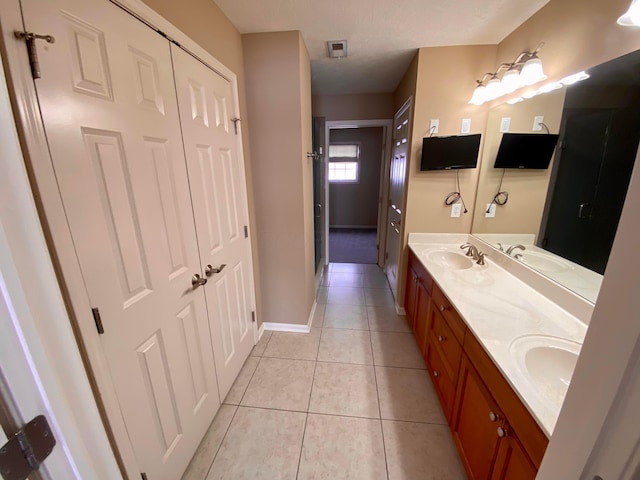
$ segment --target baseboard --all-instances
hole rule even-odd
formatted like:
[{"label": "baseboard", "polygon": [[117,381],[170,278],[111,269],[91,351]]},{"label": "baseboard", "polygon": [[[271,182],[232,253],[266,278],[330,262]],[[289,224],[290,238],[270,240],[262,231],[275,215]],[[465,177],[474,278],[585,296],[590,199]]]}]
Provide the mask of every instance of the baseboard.
[{"label": "baseboard", "polygon": [[405,308],[401,307],[397,304],[394,304],[396,312],[398,315],[405,316],[407,315]]},{"label": "baseboard", "polygon": [[317,306],[317,302],[318,301],[314,300],[310,314],[307,326],[308,327],[308,331],[310,332],[315,314],[315,313]]},{"label": "baseboard", "polygon": [[257,337],[255,341],[256,345],[258,342],[262,337],[264,333],[265,329],[264,323],[262,323],[259,328],[257,332]]},{"label": "baseboard", "polygon": [[273,331],[287,332],[302,333],[309,333],[309,325],[297,324],[276,323],[268,322],[263,323],[264,330]]},{"label": "baseboard", "polygon": [[329,228],[332,229],[377,229],[377,225],[365,226],[367,225],[330,225]]}]

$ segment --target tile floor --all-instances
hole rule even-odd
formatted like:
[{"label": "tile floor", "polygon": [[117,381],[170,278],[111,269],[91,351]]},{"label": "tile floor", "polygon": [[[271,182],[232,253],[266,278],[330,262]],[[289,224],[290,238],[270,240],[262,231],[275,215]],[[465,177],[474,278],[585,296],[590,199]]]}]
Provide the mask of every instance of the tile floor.
[{"label": "tile floor", "polygon": [[245,479],[321,479],[458,480],[466,477],[419,351],[404,318],[395,314],[393,298],[383,273],[376,265],[329,264],[318,293],[318,302],[311,332],[307,334],[275,332],[265,332],[247,360],[186,472],[182,480]]}]

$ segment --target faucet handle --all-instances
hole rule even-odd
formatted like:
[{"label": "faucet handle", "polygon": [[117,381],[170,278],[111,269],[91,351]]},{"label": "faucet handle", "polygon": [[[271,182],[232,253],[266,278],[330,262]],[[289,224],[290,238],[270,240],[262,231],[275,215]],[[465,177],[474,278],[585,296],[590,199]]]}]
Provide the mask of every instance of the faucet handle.
[{"label": "faucet handle", "polygon": [[485,257],[489,255],[481,251],[479,252],[478,253],[478,258],[476,263],[479,265],[484,266],[485,264]]},{"label": "faucet handle", "polygon": [[504,252],[505,251],[502,244],[499,242],[497,242],[498,248],[499,246],[499,251],[502,252]]},{"label": "faucet handle", "polygon": [[467,248],[466,256],[470,257],[474,257],[474,245],[473,245],[469,243],[466,243],[462,245],[461,244],[460,248],[463,249]]}]

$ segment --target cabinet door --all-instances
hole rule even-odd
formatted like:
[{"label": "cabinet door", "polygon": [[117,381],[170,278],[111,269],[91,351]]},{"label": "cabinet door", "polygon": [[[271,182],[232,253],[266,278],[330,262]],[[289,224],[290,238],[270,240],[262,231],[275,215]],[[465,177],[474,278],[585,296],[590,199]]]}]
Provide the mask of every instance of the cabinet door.
[{"label": "cabinet door", "polygon": [[407,315],[409,326],[413,328],[416,315],[417,291],[418,281],[418,277],[413,268],[409,265],[407,272],[406,290],[405,299],[405,308]]},{"label": "cabinet door", "polygon": [[523,447],[517,439],[511,435],[510,426],[505,426],[506,436],[502,438],[500,445],[491,480],[534,480],[537,473],[537,469],[529,458]]},{"label": "cabinet door", "polygon": [[491,478],[492,469],[500,441],[497,431],[502,414],[477,373],[465,355],[463,355],[461,364],[453,416],[453,435],[469,477],[475,480],[487,480]]},{"label": "cabinet door", "polygon": [[428,292],[418,279],[416,289],[417,292],[416,299],[415,318],[413,324],[413,329],[416,340],[423,356],[426,351],[427,334],[430,314],[431,302],[430,296]]}]

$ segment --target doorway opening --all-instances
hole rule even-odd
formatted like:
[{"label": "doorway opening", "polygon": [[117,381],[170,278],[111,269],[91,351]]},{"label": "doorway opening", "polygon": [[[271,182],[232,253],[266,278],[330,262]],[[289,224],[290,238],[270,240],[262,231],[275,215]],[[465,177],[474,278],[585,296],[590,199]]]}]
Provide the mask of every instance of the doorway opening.
[{"label": "doorway opening", "polygon": [[388,179],[390,151],[391,120],[369,120],[367,121],[342,121],[326,122],[325,142],[326,162],[325,190],[326,212],[325,221],[327,260],[333,263],[351,263],[384,265],[384,259],[386,232],[386,209],[381,207],[388,203]]}]

